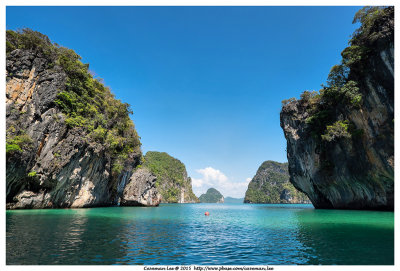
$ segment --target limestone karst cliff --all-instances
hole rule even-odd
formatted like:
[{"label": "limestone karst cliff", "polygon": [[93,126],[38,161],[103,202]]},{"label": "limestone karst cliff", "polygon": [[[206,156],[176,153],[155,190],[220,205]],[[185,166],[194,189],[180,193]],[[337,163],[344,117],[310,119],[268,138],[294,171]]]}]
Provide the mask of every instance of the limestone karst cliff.
[{"label": "limestone karst cliff", "polygon": [[185,165],[179,160],[164,152],[148,151],[144,157],[143,167],[152,173],[156,178],[155,186],[157,190],[161,195],[161,203],[196,203],[200,201],[193,192],[192,189],[192,182],[190,177],[188,176]]},{"label": "limestone karst cliff", "polygon": [[[132,175],[142,156],[139,139],[133,123],[129,117],[130,110],[128,105],[116,99],[107,87],[92,76],[88,69],[88,65],[81,62],[79,56],[72,50],[53,44],[44,34],[26,29],[19,32],[8,30],[6,42],[6,168],[6,196],[7,208],[60,208],[106,206],[118,204],[121,196],[127,196],[124,190],[126,184],[132,181]],[[136,201],[143,205],[158,205],[159,193],[151,187],[152,183],[145,180],[142,185],[148,184],[151,186],[138,189],[142,192],[153,189],[151,193],[129,195],[130,200]]]},{"label": "limestone karst cliff", "polygon": [[289,181],[288,163],[281,163],[273,161],[264,161],[258,169],[256,174],[249,183],[244,199],[244,203],[310,203],[306,195],[296,189]]},{"label": "limestone karst cliff", "polygon": [[148,169],[144,168],[138,168],[132,175],[125,187],[122,194],[120,204],[122,206],[157,206],[161,202],[162,196],[158,191],[156,187],[157,177],[151,173]]},{"label": "limestone karst cliff", "polygon": [[292,99],[285,101],[280,115],[282,128],[287,141],[287,154],[289,165],[290,180],[295,187],[307,194],[316,208],[364,209],[394,210],[394,7],[365,7],[356,14],[354,21],[361,23],[360,28],[356,30],[346,49],[342,52],[342,62],[331,69],[326,86],[318,92],[303,92],[300,100]]},{"label": "limestone karst cliff", "polygon": [[224,197],[219,191],[214,188],[209,188],[206,193],[201,195],[199,198],[200,202],[203,203],[224,203]]}]

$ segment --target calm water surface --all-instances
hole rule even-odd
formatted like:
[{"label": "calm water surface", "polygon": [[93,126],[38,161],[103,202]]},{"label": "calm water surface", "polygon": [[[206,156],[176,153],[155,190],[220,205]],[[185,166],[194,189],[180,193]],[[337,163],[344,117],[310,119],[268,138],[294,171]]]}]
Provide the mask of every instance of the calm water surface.
[{"label": "calm water surface", "polygon": [[[324,264],[369,265],[394,264],[394,213],[388,212],[330,210],[316,210],[310,205],[261,205],[239,204],[164,204],[157,208],[113,207],[109,208],[44,210],[26,210],[6,211],[6,264],[143,264],[147,265],[164,264],[178,265],[182,264],[237,265]],[[209,217],[204,216],[205,211],[211,212]]]}]

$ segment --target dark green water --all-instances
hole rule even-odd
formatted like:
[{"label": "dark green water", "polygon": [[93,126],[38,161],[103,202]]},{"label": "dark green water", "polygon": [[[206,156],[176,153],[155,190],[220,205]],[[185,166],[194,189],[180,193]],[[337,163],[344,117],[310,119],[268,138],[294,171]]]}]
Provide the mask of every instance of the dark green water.
[{"label": "dark green water", "polygon": [[[394,264],[394,213],[388,212],[330,210],[316,210],[310,205],[259,205],[237,204],[166,204],[156,208],[114,207],[110,208],[44,210],[26,210],[6,211],[6,264],[168,264],[247,265],[316,264],[330,265],[335,264],[344,265],[369,265]],[[205,211],[211,212],[209,217],[204,216]]]}]

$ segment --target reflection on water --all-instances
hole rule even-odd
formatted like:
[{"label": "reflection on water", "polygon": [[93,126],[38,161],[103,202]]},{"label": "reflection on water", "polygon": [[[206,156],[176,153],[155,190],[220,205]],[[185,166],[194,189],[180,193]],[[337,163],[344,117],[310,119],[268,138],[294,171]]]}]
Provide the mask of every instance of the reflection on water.
[{"label": "reflection on water", "polygon": [[309,248],[309,257],[307,264],[332,264],[381,265],[394,264],[394,224],[393,213],[387,212],[376,212],[333,210],[305,210],[300,212],[296,212],[296,219],[298,222],[298,240]]},{"label": "reflection on water", "polygon": [[[325,210],[314,210],[311,205],[261,205],[227,204],[166,204],[156,208],[139,208],[131,207],[57,210],[31,210],[7,211],[6,238],[7,245],[6,258],[7,264],[211,264],[256,264],[260,265],[297,264],[394,264],[394,228],[393,213]],[[205,211],[211,212],[209,217],[204,216]]]},{"label": "reflection on water", "polygon": [[[47,214],[21,215],[7,214],[7,264],[91,264],[102,259],[113,260],[116,255],[121,255],[119,242],[109,242],[110,240],[117,240],[118,226],[114,221],[101,218],[85,217],[85,210],[80,210],[74,215],[59,215]],[[88,258],[84,255],[91,256]]]}]

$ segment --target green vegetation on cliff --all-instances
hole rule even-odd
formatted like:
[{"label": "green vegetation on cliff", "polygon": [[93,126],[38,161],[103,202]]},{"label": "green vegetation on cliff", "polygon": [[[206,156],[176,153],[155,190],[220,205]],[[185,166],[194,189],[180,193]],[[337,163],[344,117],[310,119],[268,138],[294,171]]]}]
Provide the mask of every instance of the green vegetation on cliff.
[{"label": "green vegetation on cliff", "polygon": [[[374,6],[372,7],[365,7],[358,11],[354,18],[353,23],[361,23],[361,25],[354,33],[349,42],[349,46],[342,51],[342,58],[341,63],[332,67],[328,76],[327,83],[319,92],[304,91],[299,102],[306,108],[309,116],[306,121],[311,135],[320,141],[322,148],[325,141],[333,141],[342,138],[346,138],[357,137],[363,132],[354,128],[354,124],[345,119],[338,118],[338,112],[347,110],[360,108],[363,102],[363,95],[360,91],[360,87],[357,79],[363,74],[370,72],[366,60],[371,52],[371,44],[383,37],[389,37],[393,31],[390,24],[382,23],[393,17],[394,7],[382,7]],[[282,101],[283,106],[297,100],[295,97],[287,100]]]},{"label": "green vegetation on cliff", "polygon": [[304,92],[298,101],[292,99],[283,106],[280,116],[281,125],[287,142],[287,155],[290,167],[290,182],[307,194],[316,208],[362,209],[371,210],[394,210],[394,93],[395,89],[394,78],[394,7],[364,7],[356,13],[353,23],[360,23],[360,27],[354,32],[347,48],[343,50],[341,63],[331,69],[326,85],[318,92]]},{"label": "green vegetation on cliff", "polygon": [[[7,30],[6,35],[6,51],[7,55],[17,49],[33,51],[37,56],[47,59],[47,69],[61,69],[66,75],[65,89],[59,90],[58,97],[55,101],[56,104],[66,116],[65,122],[71,129],[75,127],[80,127],[87,132],[87,140],[97,142],[104,145],[112,158],[112,169],[113,173],[118,174],[122,171],[124,162],[132,152],[140,152],[140,140],[133,123],[128,115],[133,113],[127,103],[123,103],[112,94],[109,88],[105,87],[101,80],[94,78],[89,69],[89,64],[82,64],[81,57],[72,50],[51,42],[47,36],[35,31],[28,29],[24,29],[20,31]],[[18,138],[11,133],[7,133],[7,153],[18,151],[21,149],[21,144],[18,144]]]},{"label": "green vegetation on cliff", "polygon": [[224,198],[222,194],[217,190],[213,188],[209,188],[206,193],[207,194],[202,194],[199,198],[199,199],[201,203],[222,203],[224,202]]},{"label": "green vegetation on cliff", "polygon": [[354,18],[353,23],[361,23],[361,26],[354,32],[352,37],[349,41],[349,46],[342,51],[342,58],[341,63],[332,67],[327,79],[326,85],[322,85],[322,89],[318,91],[304,91],[301,95],[301,99],[298,101],[294,98],[282,101],[283,106],[296,102],[305,110],[308,116],[305,121],[306,125],[306,131],[315,139],[321,154],[321,162],[322,168],[328,172],[332,171],[332,164],[327,157],[330,155],[326,154],[332,145],[341,140],[358,140],[365,131],[361,129],[357,129],[355,124],[346,117],[351,110],[360,110],[363,106],[366,93],[360,90],[369,88],[359,81],[368,74],[375,73],[369,65],[368,59],[374,54],[376,54],[376,48],[379,47],[379,40],[388,40],[393,43],[393,25],[394,7],[364,7],[356,13]]},{"label": "green vegetation on cliff", "polygon": [[6,155],[11,154],[15,152],[20,152],[29,150],[29,149],[32,144],[32,140],[25,132],[25,131],[19,129],[17,130],[13,125],[6,130]]},{"label": "green vegetation on cliff", "polygon": [[198,202],[198,198],[194,194],[192,190],[191,178],[187,176],[185,165],[180,161],[164,152],[148,151],[144,157],[144,161],[142,166],[147,168],[157,177],[156,186],[158,191],[162,196],[162,202],[172,203],[185,202]]},{"label": "green vegetation on cliff", "polygon": [[247,203],[305,203],[309,201],[306,195],[299,191],[290,183],[289,179],[288,164],[286,163],[280,163],[273,161],[265,161],[259,168],[256,174],[249,184],[248,188],[246,192],[244,202]]}]

